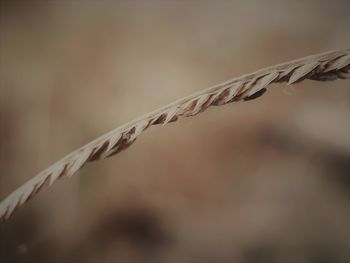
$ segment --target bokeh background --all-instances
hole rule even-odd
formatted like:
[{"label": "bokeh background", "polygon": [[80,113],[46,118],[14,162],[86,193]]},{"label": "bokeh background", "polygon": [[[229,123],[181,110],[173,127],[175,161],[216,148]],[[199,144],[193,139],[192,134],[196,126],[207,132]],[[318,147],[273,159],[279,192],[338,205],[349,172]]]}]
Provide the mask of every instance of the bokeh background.
[{"label": "bokeh background", "polygon": [[[41,193],[15,213],[11,219],[0,226],[0,262],[105,262],[226,263],[289,262],[293,263],[350,262],[350,81],[324,82],[306,81],[295,86],[273,85],[263,97],[250,102],[242,102],[213,108],[202,114],[163,127],[157,126],[147,131],[126,151],[109,159],[87,165],[71,179],[61,180]],[[268,66],[308,55],[350,46],[350,5],[348,1],[203,1],[59,1],[52,1],[1,1],[0,26],[0,199],[4,198],[7,194],[55,161],[98,136],[134,118],[191,93],[240,75]]]}]

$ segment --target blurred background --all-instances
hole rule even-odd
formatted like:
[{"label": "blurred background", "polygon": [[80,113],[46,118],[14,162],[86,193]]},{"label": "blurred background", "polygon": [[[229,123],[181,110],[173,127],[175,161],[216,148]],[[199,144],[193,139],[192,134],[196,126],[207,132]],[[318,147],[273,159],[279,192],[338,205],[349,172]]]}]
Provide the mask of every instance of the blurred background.
[{"label": "blurred background", "polygon": [[[42,192],[15,213],[10,220],[0,225],[0,262],[105,262],[226,263],[289,262],[293,263],[350,262],[350,81],[324,82],[306,81],[295,86],[273,85],[263,97],[250,102],[241,102],[213,108],[195,117],[180,120],[165,127],[157,126],[148,130],[126,151],[109,159],[89,164],[70,179],[62,180]],[[70,152],[104,133],[141,115],[182,97],[229,79],[261,68],[312,54],[348,47],[350,43],[350,5],[348,1],[203,1],[58,1],[1,1],[0,28],[0,193],[1,199],[37,173]]]}]

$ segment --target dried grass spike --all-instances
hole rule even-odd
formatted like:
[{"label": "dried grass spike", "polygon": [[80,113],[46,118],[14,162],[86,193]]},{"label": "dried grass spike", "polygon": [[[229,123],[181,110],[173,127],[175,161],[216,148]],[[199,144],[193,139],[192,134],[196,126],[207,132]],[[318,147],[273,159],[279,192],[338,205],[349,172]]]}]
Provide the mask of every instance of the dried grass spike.
[{"label": "dried grass spike", "polygon": [[265,93],[267,87],[270,83],[287,82],[293,84],[306,79],[311,79],[320,81],[329,80],[334,80],[340,78],[349,78],[350,62],[350,49],[344,49],[306,57],[296,60],[269,67],[237,78],[232,79],[223,83],[176,101],[117,128],[104,135],[75,151],[41,172],[9,195],[0,203],[0,220],[3,221],[9,218],[15,209],[25,203],[41,190],[45,185],[48,186],[60,178],[70,177],[88,162],[105,158],[116,154],[130,146],[143,131],[153,125],[160,124],[165,124],[177,120],[181,117],[187,117],[195,115],[203,111],[213,105],[221,105],[240,100],[251,100],[259,97]]}]

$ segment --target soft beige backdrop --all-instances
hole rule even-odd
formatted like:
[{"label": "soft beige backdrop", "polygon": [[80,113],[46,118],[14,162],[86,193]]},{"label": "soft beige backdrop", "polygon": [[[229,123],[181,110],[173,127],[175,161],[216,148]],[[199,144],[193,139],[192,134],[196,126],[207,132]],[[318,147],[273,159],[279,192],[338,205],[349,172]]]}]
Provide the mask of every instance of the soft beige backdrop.
[{"label": "soft beige backdrop", "polygon": [[[42,192],[0,226],[0,254],[1,262],[219,262],[253,263],[258,262],[345,262],[350,256],[350,179],[350,96],[349,81],[322,83],[307,81],[295,86],[274,85],[258,100],[214,108],[196,117],[182,120],[165,127],[154,127],[141,136],[128,150],[112,158],[88,165],[71,179],[61,181]],[[115,127],[181,97],[239,75],[289,60],[350,45],[350,5],[347,1],[137,1],[1,1],[0,26],[0,154],[0,199],[38,172],[73,150]]]}]

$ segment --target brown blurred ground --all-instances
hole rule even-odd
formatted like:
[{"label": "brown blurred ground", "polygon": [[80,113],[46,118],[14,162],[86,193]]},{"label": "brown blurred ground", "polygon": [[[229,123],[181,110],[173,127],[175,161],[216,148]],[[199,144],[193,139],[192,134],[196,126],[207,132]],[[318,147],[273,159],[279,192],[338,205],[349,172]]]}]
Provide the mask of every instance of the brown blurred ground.
[{"label": "brown blurred ground", "polygon": [[[259,100],[214,108],[197,117],[182,120],[166,127],[155,127],[143,134],[130,149],[110,159],[88,165],[70,180],[63,180],[41,193],[0,227],[0,262],[221,262],[253,263],[258,262],[348,262],[350,255],[350,96],[349,81],[322,83],[307,81],[292,87],[275,85]],[[38,172],[71,151],[107,131],[136,117],[183,96],[228,79],[260,68],[311,54],[349,46],[350,4],[346,1],[256,1],[1,1],[0,32],[0,122],[0,199]]]}]

